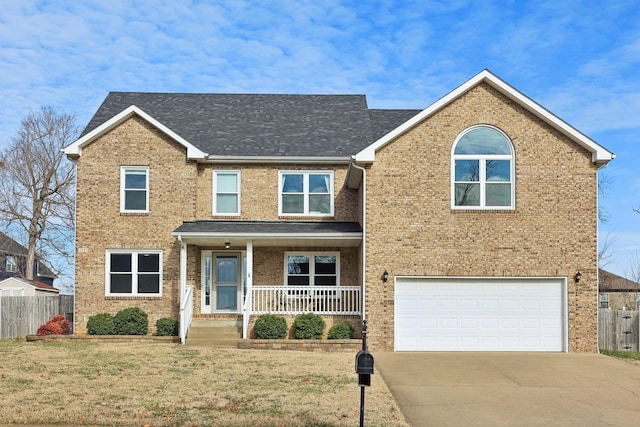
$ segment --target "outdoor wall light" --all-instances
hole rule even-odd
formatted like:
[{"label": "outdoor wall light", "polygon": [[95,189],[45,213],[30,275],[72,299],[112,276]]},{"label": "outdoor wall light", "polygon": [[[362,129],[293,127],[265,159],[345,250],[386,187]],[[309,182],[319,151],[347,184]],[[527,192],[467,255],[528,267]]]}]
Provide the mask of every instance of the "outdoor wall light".
[{"label": "outdoor wall light", "polygon": [[382,277],[382,279],[383,283],[387,283],[388,281],[388,277],[389,275],[385,268],[384,274],[383,272]]},{"label": "outdoor wall light", "polygon": [[582,275],[580,271],[578,271],[575,275],[574,280],[575,278],[575,283],[579,283],[582,277]]},{"label": "outdoor wall light", "polygon": [[225,242],[225,249],[229,249],[231,244],[229,243],[231,242]]}]

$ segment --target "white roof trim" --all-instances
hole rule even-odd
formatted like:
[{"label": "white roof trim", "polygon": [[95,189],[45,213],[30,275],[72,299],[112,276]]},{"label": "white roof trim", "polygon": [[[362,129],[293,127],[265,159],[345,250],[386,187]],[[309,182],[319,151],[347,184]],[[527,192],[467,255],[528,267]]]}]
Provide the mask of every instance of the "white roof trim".
[{"label": "white roof trim", "polygon": [[488,84],[509,98],[515,101],[532,113],[592,153],[592,161],[597,164],[604,164],[613,159],[615,155],[525,95],[486,69],[481,72],[416,115],[363,150],[356,154],[355,158],[356,162],[370,163],[374,161],[376,151],[406,132],[468,91],[483,82]]},{"label": "white roof trim", "polygon": [[79,157],[82,153],[82,148],[90,144],[96,139],[136,114],[176,141],[187,149],[187,158],[196,160],[205,159],[207,155],[183,138],[135,105],[132,105],[93,130],[63,149],[63,152],[70,157]]},{"label": "white roof trim", "polygon": [[267,239],[302,239],[317,240],[340,239],[349,239],[362,240],[362,232],[334,232],[312,233],[297,232],[295,233],[244,233],[222,232],[172,232],[172,236],[178,237],[182,239],[197,238],[242,238],[254,240]]}]

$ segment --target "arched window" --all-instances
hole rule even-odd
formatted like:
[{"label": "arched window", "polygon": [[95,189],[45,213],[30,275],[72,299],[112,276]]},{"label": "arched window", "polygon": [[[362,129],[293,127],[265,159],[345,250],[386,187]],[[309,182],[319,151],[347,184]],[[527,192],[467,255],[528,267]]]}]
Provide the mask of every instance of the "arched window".
[{"label": "arched window", "polygon": [[508,137],[501,131],[493,127],[482,125],[478,125],[470,128],[461,133],[453,145],[452,156],[452,209],[513,209],[515,205],[514,164],[514,154],[513,147]]}]

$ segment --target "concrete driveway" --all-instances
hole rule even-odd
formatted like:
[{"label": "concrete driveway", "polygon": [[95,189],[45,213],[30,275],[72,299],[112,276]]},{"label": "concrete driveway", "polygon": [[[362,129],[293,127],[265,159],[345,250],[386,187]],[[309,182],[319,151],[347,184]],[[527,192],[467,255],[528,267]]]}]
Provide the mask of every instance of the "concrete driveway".
[{"label": "concrete driveway", "polygon": [[412,427],[433,426],[640,426],[640,365],[595,354],[531,353],[373,353],[375,373],[382,376]]}]

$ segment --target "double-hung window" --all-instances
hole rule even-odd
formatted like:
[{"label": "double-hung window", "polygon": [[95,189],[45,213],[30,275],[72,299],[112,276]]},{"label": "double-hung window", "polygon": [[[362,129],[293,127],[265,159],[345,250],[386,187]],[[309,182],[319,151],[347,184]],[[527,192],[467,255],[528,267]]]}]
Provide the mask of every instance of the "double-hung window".
[{"label": "double-hung window", "polygon": [[213,186],[214,190],[213,201],[213,211],[214,215],[240,215],[240,171],[224,171],[214,171],[213,176]]},{"label": "double-hung window", "polygon": [[107,250],[106,255],[106,287],[105,291],[107,296],[162,296],[162,251],[158,250],[117,250]]},{"label": "double-hung window", "polygon": [[599,294],[599,308],[609,308],[609,294],[607,293],[603,293]]},{"label": "double-hung window", "polygon": [[334,198],[333,171],[280,171],[279,176],[279,214],[284,216],[288,215],[297,216],[301,215],[312,216],[333,216],[334,208]]},{"label": "double-hung window", "polygon": [[16,273],[17,271],[17,262],[16,257],[11,255],[7,255],[6,257],[5,268],[6,272],[11,273]]},{"label": "double-hung window", "polygon": [[507,136],[496,128],[484,125],[480,125],[465,130],[457,139],[453,146],[452,163],[452,185],[451,189],[452,209],[511,209],[515,208],[514,157],[513,147]]},{"label": "double-hung window", "polygon": [[339,253],[333,252],[299,253],[297,252],[285,252],[285,274],[287,286],[335,286],[339,285]]},{"label": "double-hung window", "polygon": [[149,168],[145,166],[122,166],[121,171],[120,202],[120,211],[124,213],[149,213]]}]

